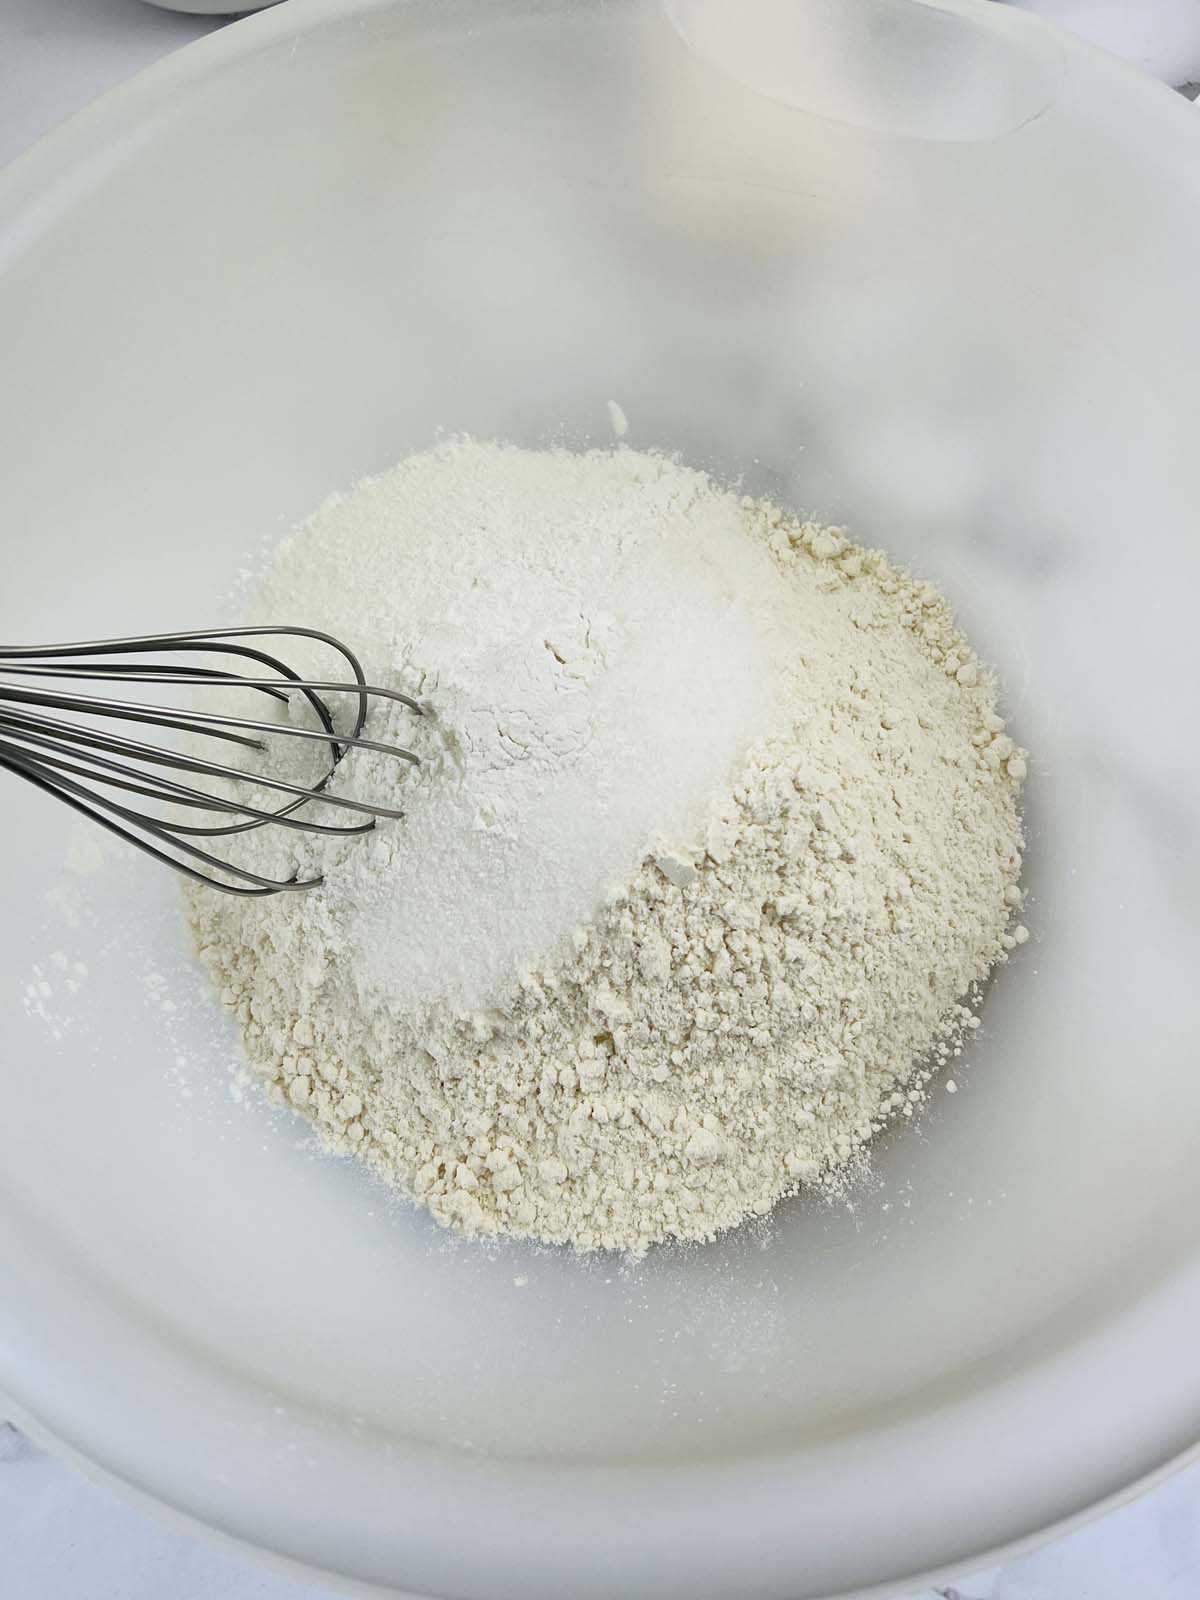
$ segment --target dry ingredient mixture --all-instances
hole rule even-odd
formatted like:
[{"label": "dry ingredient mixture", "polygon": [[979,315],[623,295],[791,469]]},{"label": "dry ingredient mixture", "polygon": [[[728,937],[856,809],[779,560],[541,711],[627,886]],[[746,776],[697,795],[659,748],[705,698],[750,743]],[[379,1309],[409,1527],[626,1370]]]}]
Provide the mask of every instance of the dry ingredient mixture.
[{"label": "dry ingredient mixture", "polygon": [[962,638],[941,595],[832,531],[739,496],[670,459],[624,449],[572,454],[457,441],[416,456],[326,505],[277,555],[254,612],[304,623],[352,640],[374,680],[409,691],[430,714],[377,713],[367,731],[418,750],[420,770],[359,754],[338,770],[345,792],[402,796],[406,818],[348,842],[262,829],[239,860],[325,876],[317,890],[253,901],[188,890],[195,937],[271,1096],[309,1117],[331,1149],[361,1156],[449,1225],[638,1252],[662,1238],[709,1239],[808,1182],[835,1183],[886,1120],[912,1111],[932,1073],[963,1049],[978,983],[1028,935],[1016,921],[1022,838],[1017,802],[1026,756],[1003,730],[993,679]]}]

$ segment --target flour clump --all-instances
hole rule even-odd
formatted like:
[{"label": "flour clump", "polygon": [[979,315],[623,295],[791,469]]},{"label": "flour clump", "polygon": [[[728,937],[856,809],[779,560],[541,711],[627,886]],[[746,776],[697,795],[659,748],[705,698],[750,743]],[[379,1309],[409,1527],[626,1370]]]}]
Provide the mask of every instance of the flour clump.
[{"label": "flour clump", "polygon": [[994,679],[962,638],[941,595],[831,529],[794,521],[667,458],[630,451],[535,451],[458,440],[413,457],[324,507],[275,558],[255,614],[326,630],[352,642],[374,679],[417,697],[429,715],[379,708],[366,731],[416,749],[420,770],[356,754],[353,784],[407,811],[363,840],[255,832],[246,845],[264,871],[324,876],[305,894],[244,901],[189,887],[188,908],[199,947],[274,1098],[307,1115],[332,1149],[357,1153],[455,1227],[639,1252],[661,1238],[703,1239],[769,1207],[801,1184],[836,1179],[890,1117],[910,1113],[934,1067],[960,1048],[974,988],[1021,941],[1019,788],[1026,762],[997,713]]}]

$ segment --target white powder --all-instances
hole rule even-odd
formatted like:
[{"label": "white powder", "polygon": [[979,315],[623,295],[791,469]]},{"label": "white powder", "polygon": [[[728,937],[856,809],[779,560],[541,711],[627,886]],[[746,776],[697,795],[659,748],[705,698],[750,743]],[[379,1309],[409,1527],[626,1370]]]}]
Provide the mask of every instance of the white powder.
[{"label": "white powder", "polygon": [[[595,911],[602,890],[627,884],[652,837],[697,838],[711,794],[730,777],[749,740],[778,718],[779,677],[772,664],[799,626],[766,549],[746,541],[736,500],[711,493],[703,477],[649,456],[525,452],[450,443],[325,506],[302,537],[283,551],[260,600],[260,615],[301,616],[352,642],[376,676],[403,687],[434,710],[437,728],[399,718],[397,740],[421,746],[426,764],[405,790],[406,824],[346,853],[340,943],[355,956],[359,978],[404,1007],[440,1000],[475,1007]],[[347,787],[397,779],[392,764],[347,771]]]},{"label": "white powder", "polygon": [[365,840],[334,842],[265,830],[249,837],[249,854],[267,870],[324,871],[325,883],[304,895],[245,901],[188,890],[196,936],[227,1002],[241,1016],[250,1062],[340,1150],[354,1150],[419,1197],[444,1223],[637,1250],[663,1237],[703,1238],[842,1168],[891,1114],[910,1114],[934,1062],[960,1049],[965,995],[1025,933],[1009,930],[1021,857],[1016,795],[1025,757],[1003,732],[990,677],[962,641],[941,598],[829,529],[794,525],[673,462],[627,450],[581,455],[455,443],[419,456],[325,507],[277,560],[256,614],[327,629],[354,642],[374,676],[436,707],[436,720],[385,712],[368,731],[418,747],[425,763],[414,777],[372,758],[341,769],[347,792],[402,793],[408,816]]}]

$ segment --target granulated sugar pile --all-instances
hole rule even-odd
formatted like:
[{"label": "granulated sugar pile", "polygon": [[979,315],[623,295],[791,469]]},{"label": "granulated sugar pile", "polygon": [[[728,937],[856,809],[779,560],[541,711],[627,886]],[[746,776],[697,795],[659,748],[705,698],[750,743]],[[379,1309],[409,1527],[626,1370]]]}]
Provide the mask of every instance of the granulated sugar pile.
[{"label": "granulated sugar pile", "polygon": [[997,713],[994,683],[958,632],[942,597],[831,530],[790,521],[768,504],[743,500],[676,462],[627,450],[578,454],[456,442],[417,456],[327,505],[280,553],[254,610],[257,618],[304,623],[350,640],[374,680],[412,693],[430,712],[378,711],[367,732],[418,750],[420,770],[358,755],[338,769],[342,789],[404,804],[407,817],[354,841],[258,831],[238,860],[261,870],[325,874],[319,889],[248,902],[189,887],[195,937],[273,1097],[309,1116],[332,1149],[357,1153],[455,1227],[638,1251],[663,1238],[703,1239],[769,1207],[804,1182],[831,1183],[890,1117],[910,1112],[931,1072],[961,1048],[972,990],[1026,933],[1014,919],[1022,843],[1016,796],[1026,766]]}]

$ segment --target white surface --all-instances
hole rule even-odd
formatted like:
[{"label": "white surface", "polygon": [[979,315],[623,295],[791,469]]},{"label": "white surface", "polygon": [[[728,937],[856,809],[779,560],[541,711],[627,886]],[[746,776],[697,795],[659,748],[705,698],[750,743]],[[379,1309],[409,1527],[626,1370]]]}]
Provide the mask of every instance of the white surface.
[{"label": "white surface", "polygon": [[0,7],[0,166],[10,160],[44,133],[96,96],[168,52],[220,25],[211,19],[181,16],[144,5],[141,0],[4,0]]},{"label": "white surface", "polygon": [[1134,62],[1169,83],[1179,84],[1200,79],[1200,0],[1016,0],[1024,8],[1069,27],[1110,50]]},{"label": "white surface", "polygon": [[[95,1490],[64,1469],[34,1457],[0,1465],[0,1575],[15,1594],[51,1600],[59,1594],[80,1600],[112,1594],[130,1600],[170,1593],[210,1597],[311,1596],[315,1590],[269,1578],[225,1555],[211,1553],[187,1535],[164,1530],[115,1504],[106,1490]],[[1200,1580],[1194,1534],[1199,1493],[1195,1470],[1142,1504],[1046,1553],[1019,1562],[1003,1579],[961,1585],[965,1595],[1036,1596],[1038,1600],[1074,1600],[1075,1594],[1124,1600],[1133,1585],[1140,1593],[1169,1600],[1192,1593]],[[30,137],[68,108],[63,99],[32,103],[26,93],[21,100],[30,119]],[[0,95],[0,146],[11,151],[21,140],[21,129],[11,123],[11,97]],[[16,13],[53,10],[61,23],[70,8],[48,7],[36,0]],[[0,17],[0,47],[4,46],[12,2]],[[2,50],[3,71],[14,72],[12,51]],[[56,1532],[74,1529],[75,1539],[57,1543]],[[95,1542],[87,1550],[84,1530],[95,1529]],[[45,79],[46,58],[43,37],[39,46]],[[103,75],[90,79],[94,89],[103,86]],[[73,1565],[76,1550],[82,1552],[83,1567]],[[142,48],[149,48],[139,25]],[[112,71],[111,55],[102,70]],[[80,4],[78,12],[98,9]]]}]

